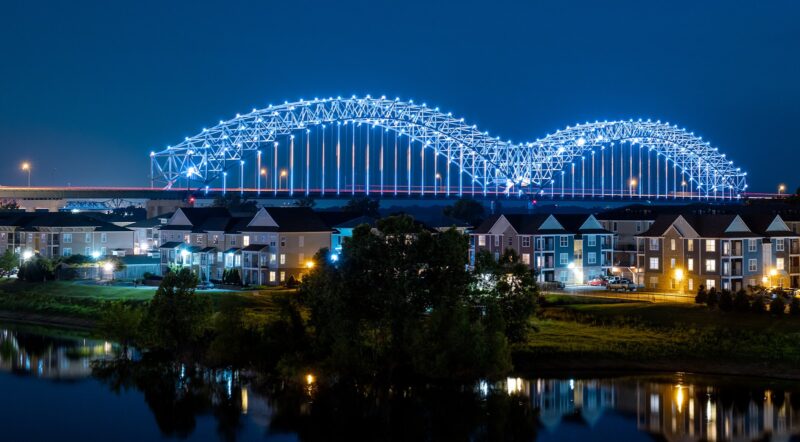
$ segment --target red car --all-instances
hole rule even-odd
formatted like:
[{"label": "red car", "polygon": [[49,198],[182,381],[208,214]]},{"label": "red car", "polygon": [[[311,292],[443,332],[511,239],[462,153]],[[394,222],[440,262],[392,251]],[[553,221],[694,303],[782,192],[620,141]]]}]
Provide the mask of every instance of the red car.
[{"label": "red car", "polygon": [[600,277],[596,277],[588,281],[588,285],[593,286],[605,286],[607,283],[606,279]]}]

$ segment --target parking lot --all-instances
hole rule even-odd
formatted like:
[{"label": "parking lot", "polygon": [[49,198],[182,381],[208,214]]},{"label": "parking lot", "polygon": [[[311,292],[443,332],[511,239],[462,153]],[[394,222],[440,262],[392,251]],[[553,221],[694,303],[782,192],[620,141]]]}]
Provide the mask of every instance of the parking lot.
[{"label": "parking lot", "polygon": [[604,287],[581,285],[579,286],[568,286],[561,290],[544,290],[543,293],[551,293],[566,294],[578,296],[619,299],[659,303],[662,302],[694,303],[695,294],[686,293],[682,294],[674,293],[655,292],[644,290],[639,290],[632,292],[621,292],[609,291]]}]

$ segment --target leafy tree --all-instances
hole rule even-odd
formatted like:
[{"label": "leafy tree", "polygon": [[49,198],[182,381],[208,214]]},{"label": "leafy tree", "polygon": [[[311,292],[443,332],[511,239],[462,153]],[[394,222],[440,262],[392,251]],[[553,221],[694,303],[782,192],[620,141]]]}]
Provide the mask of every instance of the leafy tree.
[{"label": "leafy tree", "polygon": [[710,308],[713,308],[717,306],[719,302],[719,296],[717,291],[715,287],[711,287],[711,288],[708,292],[707,296],[706,303]]},{"label": "leafy tree", "polygon": [[240,273],[238,269],[234,268],[232,269],[227,269],[223,271],[223,283],[231,285],[241,285],[242,282]]},{"label": "leafy tree", "polygon": [[366,196],[358,196],[350,199],[343,209],[346,211],[356,213],[360,215],[374,217],[376,218],[380,216],[379,212],[380,200]]},{"label": "leafy tree", "polygon": [[485,216],[485,208],[480,202],[470,198],[461,198],[452,205],[444,208],[442,213],[446,216],[465,221],[469,223],[473,226],[478,226],[483,220]]},{"label": "leafy tree", "polygon": [[771,314],[776,315],[781,315],[785,312],[786,304],[783,298],[780,294],[776,294],[770,303],[770,307],[769,309]]},{"label": "leafy tree", "polygon": [[697,294],[695,298],[695,302],[698,304],[706,304],[708,299],[708,295],[703,284],[698,287],[698,291]]},{"label": "leafy tree", "polygon": [[21,208],[20,207],[16,200],[5,200],[1,202],[0,203],[0,210],[9,211],[18,210]]},{"label": "leafy tree", "polygon": [[211,302],[208,296],[195,293],[198,281],[197,277],[187,267],[175,272],[169,272],[164,277],[148,307],[145,320],[149,329],[153,347],[168,351],[181,351],[197,341],[207,330],[212,313]]},{"label": "leafy tree", "polygon": [[19,261],[19,256],[10,249],[6,249],[6,250],[0,257],[0,277],[5,276],[10,276],[13,269],[17,268]]},{"label": "leafy tree", "polygon": [[223,207],[232,212],[243,213],[255,213],[258,209],[256,200],[248,200],[245,196],[244,200],[238,193],[230,192],[229,193],[215,197],[212,205],[215,207]]},{"label": "leafy tree", "polygon": [[750,300],[746,292],[743,289],[736,292],[733,303],[734,310],[738,312],[748,312],[750,309]]},{"label": "leafy tree", "polygon": [[795,316],[796,316],[800,315],[800,298],[794,297],[793,297],[789,305],[789,311],[790,315]]},{"label": "leafy tree", "polygon": [[732,311],[734,307],[734,303],[733,296],[729,290],[723,289],[719,297],[719,306],[720,310],[727,312]]},{"label": "leafy tree", "polygon": [[98,329],[106,336],[122,345],[123,350],[122,352],[123,358],[127,357],[128,346],[135,342],[140,337],[140,328],[143,317],[143,311],[139,308],[129,306],[119,302],[115,302],[105,309],[98,323]]},{"label": "leafy tree", "polygon": [[50,259],[37,255],[27,260],[19,267],[18,278],[24,281],[31,282],[43,282],[55,279],[55,268],[54,264]]},{"label": "leafy tree", "polygon": [[766,310],[766,301],[764,295],[758,294],[754,296],[753,301],[751,305],[751,311],[755,313],[764,313]]},{"label": "leafy tree", "polygon": [[313,198],[309,196],[305,196],[303,197],[298,199],[294,201],[294,206],[299,207],[306,207],[310,208],[314,207],[316,203],[314,198]]}]

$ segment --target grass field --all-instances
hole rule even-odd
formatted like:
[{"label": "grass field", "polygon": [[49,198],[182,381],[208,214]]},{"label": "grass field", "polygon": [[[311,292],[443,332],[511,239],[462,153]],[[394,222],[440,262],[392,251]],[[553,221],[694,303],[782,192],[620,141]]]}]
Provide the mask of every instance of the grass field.
[{"label": "grass field", "polygon": [[[86,319],[96,319],[100,317],[104,309],[109,303],[122,302],[134,305],[142,305],[154,296],[156,287],[105,286],[85,283],[56,281],[44,283],[27,283],[16,280],[2,280],[0,284],[0,311],[32,313]],[[254,321],[267,320],[275,316],[280,308],[276,300],[294,294],[294,290],[278,288],[254,291],[199,291],[200,294],[209,296],[216,310],[225,302],[231,302],[246,309],[247,317]]]}]

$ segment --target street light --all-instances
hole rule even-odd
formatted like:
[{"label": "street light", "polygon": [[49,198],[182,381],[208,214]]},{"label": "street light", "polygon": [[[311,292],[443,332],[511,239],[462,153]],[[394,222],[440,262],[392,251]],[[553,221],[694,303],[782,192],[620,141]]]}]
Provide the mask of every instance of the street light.
[{"label": "street light", "polygon": [[631,178],[629,184],[630,188],[629,186],[630,197],[634,196],[633,195],[633,190],[637,185],[638,183],[636,179],[635,178]]},{"label": "street light", "polygon": [[778,195],[780,196],[786,190],[786,186],[784,184],[780,184],[778,187]]},{"label": "street light", "polygon": [[440,173],[436,173],[435,176],[435,190],[434,194],[438,193],[438,189],[439,189],[442,177]]},{"label": "street light", "polygon": [[674,270],[674,273],[675,279],[678,284],[679,293],[683,295],[683,287],[682,282],[684,277],[684,273],[682,269],[678,268]]},{"label": "street light", "polygon": [[28,187],[31,187],[31,166],[29,162],[23,162],[21,166],[22,170],[27,172],[28,176],[28,181],[27,183]]},{"label": "street light", "polygon": [[282,184],[283,178],[284,178],[288,176],[288,172],[284,169],[283,168],[280,172],[279,190],[282,189]]}]

